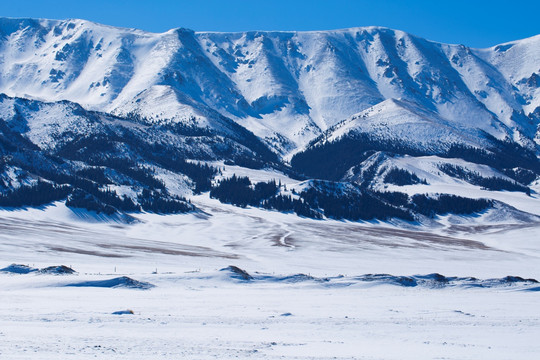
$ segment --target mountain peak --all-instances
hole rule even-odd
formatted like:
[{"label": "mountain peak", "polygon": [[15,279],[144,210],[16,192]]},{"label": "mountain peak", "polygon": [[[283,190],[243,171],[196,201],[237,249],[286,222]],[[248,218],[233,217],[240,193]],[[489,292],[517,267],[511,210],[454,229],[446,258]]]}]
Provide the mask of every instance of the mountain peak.
[{"label": "mountain peak", "polygon": [[193,117],[200,119],[223,116],[229,118],[253,132],[281,154],[297,151],[326,130],[341,121],[387,100],[407,110],[415,104],[441,121],[466,125],[474,119],[475,126],[499,138],[510,137],[530,146],[535,136],[537,119],[536,109],[540,104],[538,89],[534,87],[534,74],[540,73],[536,47],[520,41],[484,50],[473,51],[462,46],[442,45],[400,31],[378,26],[359,27],[326,31],[216,33],[177,28],[160,34],[107,26],[80,19],[64,20],[20,19],[1,18],[0,23],[0,47],[4,57],[0,64],[0,91],[12,96],[27,97],[49,101],[70,100],[88,109],[125,115],[133,113],[155,122],[181,122]]}]

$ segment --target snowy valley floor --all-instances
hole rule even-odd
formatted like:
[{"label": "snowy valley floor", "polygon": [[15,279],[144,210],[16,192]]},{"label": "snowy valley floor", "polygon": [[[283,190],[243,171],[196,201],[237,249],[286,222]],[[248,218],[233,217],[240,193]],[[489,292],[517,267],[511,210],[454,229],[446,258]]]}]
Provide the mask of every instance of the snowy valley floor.
[{"label": "snowy valley floor", "polygon": [[[25,274],[0,272],[0,358],[11,359],[141,359],[226,359],[230,358],[305,359],[533,359],[540,351],[539,284],[505,276],[540,279],[540,223],[489,224],[467,219],[442,219],[439,225],[425,226],[312,220],[274,212],[226,206],[202,196],[194,200],[204,212],[187,215],[163,216],[143,214],[133,223],[102,221],[86,213],[75,213],[60,204],[46,208],[0,212],[0,269],[15,263],[37,268],[63,264],[72,267],[78,274],[64,275],[42,274],[36,271]],[[243,280],[241,273],[223,269],[231,265],[247,270],[255,279]],[[461,279],[434,277],[409,277],[436,273]],[[392,274],[400,277],[361,277],[365,274]],[[113,315],[129,308],[134,314]],[[156,286],[144,289],[146,283]]]}]

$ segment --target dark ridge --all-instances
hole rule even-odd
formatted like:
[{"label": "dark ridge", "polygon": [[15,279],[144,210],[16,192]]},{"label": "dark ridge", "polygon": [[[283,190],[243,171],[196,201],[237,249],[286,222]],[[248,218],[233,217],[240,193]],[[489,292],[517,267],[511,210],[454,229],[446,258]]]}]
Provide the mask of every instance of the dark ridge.
[{"label": "dark ridge", "polygon": [[272,282],[287,283],[292,284],[304,282],[316,282],[320,283],[329,282],[333,279],[337,278],[323,278],[315,277],[309,274],[300,273],[296,274],[288,275],[285,276],[279,275],[276,276],[263,273],[256,273],[252,278],[253,280],[261,282]]},{"label": "dark ridge", "polygon": [[427,184],[426,179],[421,179],[415,174],[403,169],[393,168],[387,172],[384,178],[384,182],[387,183],[396,185],[401,186],[407,185],[422,184]]},{"label": "dark ridge", "polygon": [[249,281],[255,279],[246,271],[240,268],[233,265],[231,265],[227,267],[220,270],[221,271],[227,271],[231,273],[230,277],[237,279],[247,281]]},{"label": "dark ridge", "polygon": [[27,274],[29,273],[38,271],[40,269],[29,267],[28,265],[16,264],[12,264],[4,268],[0,269],[0,272],[4,272],[18,274]]},{"label": "dark ridge", "polygon": [[69,187],[65,186],[60,186],[48,183],[40,180],[36,184],[29,186],[23,185],[4,194],[0,194],[0,207],[13,207],[34,206],[38,206],[65,199],[70,191]]},{"label": "dark ridge", "polygon": [[64,285],[70,287],[91,287],[114,288],[124,288],[146,290],[155,287],[153,284],[146,282],[139,281],[125,276],[120,277],[106,280],[86,281]]},{"label": "dark ridge", "polygon": [[71,268],[64,265],[52,266],[40,269],[31,267],[27,265],[19,264],[12,264],[0,270],[0,272],[5,272],[17,274],[26,274],[36,272],[34,273],[44,274],[65,275],[70,274],[74,274],[77,272]]},{"label": "dark ridge", "polygon": [[133,310],[128,309],[126,310],[122,310],[113,312],[112,315],[134,315],[134,314]]},{"label": "dark ridge", "polygon": [[516,276],[507,276],[503,278],[487,279],[478,279],[474,277],[448,277],[435,272],[434,274],[407,276],[397,276],[386,274],[372,274],[364,275],[354,278],[360,282],[378,282],[382,284],[386,284],[397,285],[407,287],[412,287],[417,286],[429,288],[458,287],[469,288],[473,287],[486,288],[490,288],[503,287],[517,285],[530,285],[539,283],[534,279],[526,279]]},{"label": "dark ridge", "polygon": [[525,279],[521,277],[517,276],[508,276],[502,279],[502,280],[507,283],[513,283],[528,282],[537,283],[539,282],[535,279],[529,278],[530,279]]},{"label": "dark ridge", "polygon": [[539,282],[535,279],[527,279],[516,276],[507,276],[502,278],[484,279],[480,279],[473,277],[449,277],[438,273],[434,273],[422,275],[404,276],[397,276],[389,274],[367,274],[358,276],[348,277],[341,275],[334,277],[326,277],[322,278],[300,273],[285,276],[279,275],[272,275],[261,273],[256,273],[253,277],[243,270],[233,266],[220,270],[232,272],[231,277],[242,280],[247,280],[264,283],[275,283],[294,284],[307,282],[318,283],[330,287],[344,287],[366,283],[371,283],[374,285],[391,285],[410,288],[415,287],[432,289],[453,288],[492,288],[515,287],[519,290],[540,291],[540,287],[536,286]]},{"label": "dark ridge", "polygon": [[296,283],[305,281],[320,280],[310,275],[299,273],[300,274],[296,274],[283,277],[276,278],[275,280],[281,282],[292,283]]},{"label": "dark ridge", "polygon": [[71,268],[64,265],[60,265],[58,266],[52,266],[44,268],[39,270],[39,273],[45,274],[64,275],[74,274],[77,272]]},{"label": "dark ridge", "polygon": [[418,285],[417,281],[413,277],[403,276],[395,276],[387,274],[367,274],[361,276],[355,279],[364,282],[381,282],[407,287],[414,287]]},{"label": "dark ridge", "polygon": [[449,281],[448,278],[438,273],[431,273],[433,274],[421,275],[416,275],[415,278],[424,280],[429,281],[431,281],[439,283],[446,283]]},{"label": "dark ridge", "polygon": [[394,140],[386,139],[380,139],[368,133],[359,133],[346,136],[336,141],[321,143],[323,136],[313,142],[304,150],[294,155],[291,160],[291,165],[294,170],[309,177],[327,180],[340,180],[347,171],[352,167],[360,164],[364,161],[375,151],[382,151],[399,155],[421,156],[428,155],[437,155],[444,158],[460,158],[470,162],[487,165],[504,172],[517,167],[521,169],[520,174],[526,174],[525,179],[533,178],[534,174],[540,174],[540,161],[536,156],[534,152],[519,145],[508,141],[501,141],[486,133],[484,137],[490,144],[489,148],[485,150],[461,144],[451,144],[449,148],[433,151],[419,148],[413,144],[404,144]]},{"label": "dark ridge", "polygon": [[503,279],[507,282],[529,282],[538,283],[538,280],[534,279],[525,279],[521,277],[517,276],[508,276]]},{"label": "dark ridge", "polygon": [[384,151],[396,154],[408,154],[414,156],[428,155],[428,151],[422,151],[396,141],[378,139],[366,133],[362,133],[352,136],[348,136],[334,142],[320,143],[309,147],[293,156],[291,160],[291,165],[294,170],[309,177],[327,180],[337,180],[341,179],[348,169],[361,163],[369,157],[375,151]]},{"label": "dark ridge", "polygon": [[[527,187],[514,181],[510,181],[499,177],[483,177],[477,172],[469,170],[461,166],[449,164],[442,164],[438,166],[440,170],[450,176],[464,180],[474,185],[480,186],[489,190],[499,191],[503,190],[512,191],[519,191],[524,192],[530,195],[530,189]],[[513,173],[515,174],[519,173],[516,169]],[[511,174],[512,172],[506,171],[505,173]]]},{"label": "dark ridge", "polygon": [[460,214],[465,215],[477,213],[487,210],[493,206],[493,201],[485,199],[476,199],[466,198],[454,195],[444,194],[439,194],[434,197],[423,194],[417,194],[412,196],[412,209],[421,214],[431,217],[444,214]]}]

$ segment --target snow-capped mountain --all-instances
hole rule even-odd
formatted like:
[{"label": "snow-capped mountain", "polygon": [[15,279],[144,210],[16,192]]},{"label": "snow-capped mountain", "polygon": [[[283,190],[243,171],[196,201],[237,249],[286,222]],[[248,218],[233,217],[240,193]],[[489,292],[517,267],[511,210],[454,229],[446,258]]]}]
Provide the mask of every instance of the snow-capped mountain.
[{"label": "snow-capped mountain", "polygon": [[[540,36],[482,49],[437,43],[400,31],[377,27],[353,28],[334,31],[213,33],[178,28],[160,34],[103,25],[83,20],[0,19],[0,30],[0,186],[5,192],[43,180],[61,186],[53,191],[58,199],[69,194],[72,204],[80,204],[89,195],[110,200],[109,191],[135,203],[121,206],[117,199],[106,204],[129,209],[147,205],[148,196],[173,197],[174,202],[191,193],[212,190],[217,198],[317,217],[333,214],[358,219],[358,212],[345,213],[330,205],[325,209],[326,194],[332,192],[345,203],[372,203],[378,218],[383,212],[408,220],[425,199],[409,199],[407,203],[375,193],[391,186],[417,185],[423,190],[431,185],[442,184],[529,193],[540,172]],[[313,179],[295,187],[300,195],[270,182],[258,186],[238,177],[218,186],[219,173],[234,165],[236,169],[272,169],[299,181]],[[229,192],[241,192],[250,195],[240,201],[229,199]],[[469,203],[466,211],[490,205]]]},{"label": "snow-capped mountain", "polygon": [[117,358],[276,359],[419,359],[428,358],[533,360],[540,352],[540,235],[540,36],[482,49],[436,43],[399,31],[377,27],[311,32],[200,33],[178,28],[161,34],[112,27],[81,20],[0,19],[0,358],[81,359]]},{"label": "snow-capped mountain", "polygon": [[107,26],[81,20],[64,20],[4,19],[0,20],[0,91],[10,96],[28,97],[50,101],[67,100],[81,104],[85,108],[119,115],[136,114],[154,121],[189,121],[194,118],[203,125],[220,114],[235,120],[284,154],[295,150],[340,121],[389,99],[403,99],[434,113],[444,122],[481,129],[499,139],[508,137],[529,148],[533,147],[539,119],[540,36],[484,49],[471,49],[461,45],[440,44],[399,31],[376,27],[314,32],[274,32],[208,33],[177,29],[159,34]]}]

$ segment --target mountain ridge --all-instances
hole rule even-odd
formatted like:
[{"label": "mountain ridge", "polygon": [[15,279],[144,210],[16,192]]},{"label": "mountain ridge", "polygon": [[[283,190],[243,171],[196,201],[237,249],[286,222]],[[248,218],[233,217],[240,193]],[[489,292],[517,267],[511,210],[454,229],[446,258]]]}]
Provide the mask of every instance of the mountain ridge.
[{"label": "mountain ridge", "polygon": [[[536,131],[526,124],[528,117],[537,123],[536,108],[537,91],[524,90],[514,96],[513,84],[486,60],[499,45],[486,49],[471,49],[461,45],[449,45],[426,40],[401,31],[382,27],[361,27],[328,31],[288,32],[256,31],[230,33],[214,32],[198,32],[178,27],[159,34],[135,29],[112,27],[83,20],[60,20],[4,19],[1,23],[11,22],[11,29],[2,31],[4,39],[8,33],[10,43],[23,42],[24,46],[36,49],[34,54],[2,44],[4,73],[15,72],[17,76],[0,80],[0,91],[12,96],[31,97],[48,100],[68,100],[80,103],[87,108],[122,115],[135,112],[149,119],[183,121],[191,117],[207,118],[212,110],[231,118],[265,140],[270,147],[283,154],[296,151],[335,123],[387,99],[404,97],[435,110],[446,120],[459,121],[467,112],[474,115],[488,131],[493,118],[509,127],[507,135],[519,140],[522,135],[532,140]],[[464,82],[464,72],[477,72],[478,76]],[[159,103],[160,112],[140,104]],[[27,74],[32,69],[41,75],[31,77]],[[519,102],[530,101],[531,105],[523,105]],[[525,40],[505,44],[519,44]],[[457,110],[456,101],[463,110]],[[535,37],[526,40],[534,43]]]},{"label": "mountain ridge", "polygon": [[176,27],[160,32],[151,31],[132,27],[110,25],[82,18],[68,18],[62,19],[44,18],[22,17],[18,17],[0,16],[0,21],[5,20],[17,22],[23,20],[31,21],[60,22],[72,21],[79,22],[86,22],[103,27],[121,30],[128,30],[151,34],[162,34],[177,30],[185,30],[199,34],[233,34],[256,33],[320,33],[343,32],[358,30],[374,29],[387,30],[399,32],[423,39],[433,43],[445,45],[460,46],[464,46],[476,50],[485,50],[518,42],[540,38],[540,34],[533,35],[526,37],[499,43],[491,46],[483,47],[474,47],[459,43],[450,43],[429,39],[406,31],[384,26],[375,25],[357,26],[331,29],[315,30],[264,30],[258,29],[238,31],[200,31],[185,27]]},{"label": "mountain ridge", "polygon": [[[0,204],[20,204],[46,188],[56,197],[40,201],[66,199],[67,205],[101,211],[191,211],[197,207],[189,202],[193,195],[208,191],[213,198],[240,206],[254,206],[318,218],[331,217],[353,220],[396,217],[407,221],[448,211],[473,212],[485,207],[501,208],[499,195],[486,192],[516,192],[535,197],[540,171],[540,59],[540,36],[480,49],[434,42],[400,31],[382,27],[362,27],[325,31],[290,32],[255,31],[230,33],[198,32],[179,27],[160,34],[103,25],[84,20],[0,19],[0,95],[0,137]],[[289,182],[288,187],[271,179],[277,174]],[[444,194],[444,186],[460,187],[460,191]],[[474,199],[462,195],[480,192]]]}]

